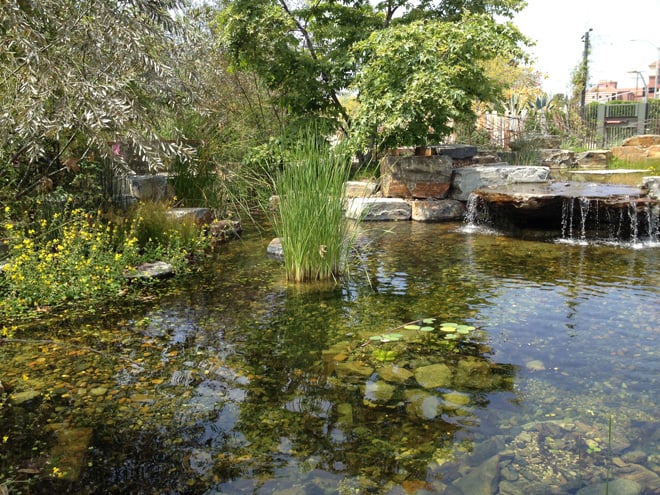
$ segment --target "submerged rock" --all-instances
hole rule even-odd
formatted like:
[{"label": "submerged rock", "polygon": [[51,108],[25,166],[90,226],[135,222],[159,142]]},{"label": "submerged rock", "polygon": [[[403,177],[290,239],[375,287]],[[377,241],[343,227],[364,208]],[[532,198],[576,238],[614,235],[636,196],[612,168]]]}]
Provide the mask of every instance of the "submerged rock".
[{"label": "submerged rock", "polygon": [[634,481],[622,479],[613,480],[613,481],[598,483],[579,489],[576,495],[601,495],[605,493],[620,495],[639,495],[641,492],[641,486]]},{"label": "submerged rock", "polygon": [[452,380],[452,371],[450,367],[445,364],[432,364],[434,365],[424,366],[416,369],[414,373],[415,378],[420,385],[421,386],[427,389],[442,387],[447,387],[451,386]]}]

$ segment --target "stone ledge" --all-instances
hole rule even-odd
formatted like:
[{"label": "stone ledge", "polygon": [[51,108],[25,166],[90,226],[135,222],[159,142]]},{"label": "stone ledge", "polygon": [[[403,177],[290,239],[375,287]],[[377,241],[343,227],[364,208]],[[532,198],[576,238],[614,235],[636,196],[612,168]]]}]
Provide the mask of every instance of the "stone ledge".
[{"label": "stone ledge", "polygon": [[411,216],[411,206],[406,200],[399,198],[352,198],[347,201],[347,206],[345,216],[351,219],[359,219],[363,221],[393,221],[410,220]]}]

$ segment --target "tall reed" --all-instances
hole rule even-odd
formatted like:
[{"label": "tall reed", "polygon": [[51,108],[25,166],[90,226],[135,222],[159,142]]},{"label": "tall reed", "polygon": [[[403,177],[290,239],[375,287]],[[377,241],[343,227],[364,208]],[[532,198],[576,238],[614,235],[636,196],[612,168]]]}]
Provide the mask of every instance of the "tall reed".
[{"label": "tall reed", "polygon": [[337,149],[332,149],[322,137],[312,131],[304,131],[284,155],[284,162],[281,169],[275,174],[274,181],[275,192],[279,197],[279,206],[274,219],[274,226],[283,248],[287,280],[297,282],[334,279],[340,273],[350,247],[348,225],[344,215],[344,185],[350,173],[350,162],[348,155]]}]

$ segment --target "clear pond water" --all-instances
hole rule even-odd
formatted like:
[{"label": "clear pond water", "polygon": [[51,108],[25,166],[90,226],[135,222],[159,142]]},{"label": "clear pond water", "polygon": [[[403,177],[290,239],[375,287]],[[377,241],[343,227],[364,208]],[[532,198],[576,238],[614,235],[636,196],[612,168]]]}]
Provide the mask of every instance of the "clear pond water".
[{"label": "clear pond water", "polygon": [[0,409],[0,481],[10,493],[153,494],[406,494],[487,495],[605,493],[660,493],[659,373],[660,369],[660,266],[657,248],[573,245],[518,240],[491,233],[467,232],[458,225],[408,223],[365,224],[358,238],[350,277],[337,285],[294,287],[285,285],[280,264],[264,255],[270,236],[250,232],[209,259],[204,273],[184,282],[174,281],[162,297],[91,320],[46,324],[14,336],[24,341],[0,342],[0,380],[6,388]]}]

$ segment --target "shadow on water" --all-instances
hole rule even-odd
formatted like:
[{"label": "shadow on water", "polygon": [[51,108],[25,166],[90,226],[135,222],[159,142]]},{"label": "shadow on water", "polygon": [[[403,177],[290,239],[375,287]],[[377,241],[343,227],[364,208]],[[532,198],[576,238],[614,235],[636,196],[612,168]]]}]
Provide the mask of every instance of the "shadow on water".
[{"label": "shadow on water", "polygon": [[[364,225],[358,237],[350,277],[338,286],[303,288],[284,285],[280,265],[264,256],[267,240],[249,234],[213,257],[203,271],[154,301],[91,321],[51,324],[23,332],[20,342],[0,342],[0,379],[7,389],[0,410],[0,468],[10,493],[123,493],[224,494],[436,493],[458,494],[535,493],[547,486],[562,494],[612,481],[637,483],[641,495],[660,488],[657,416],[658,332],[659,270],[655,251],[599,246],[571,246],[521,241],[496,235],[466,234],[456,226],[410,223]],[[613,441],[606,443],[608,419],[614,418]]]}]

